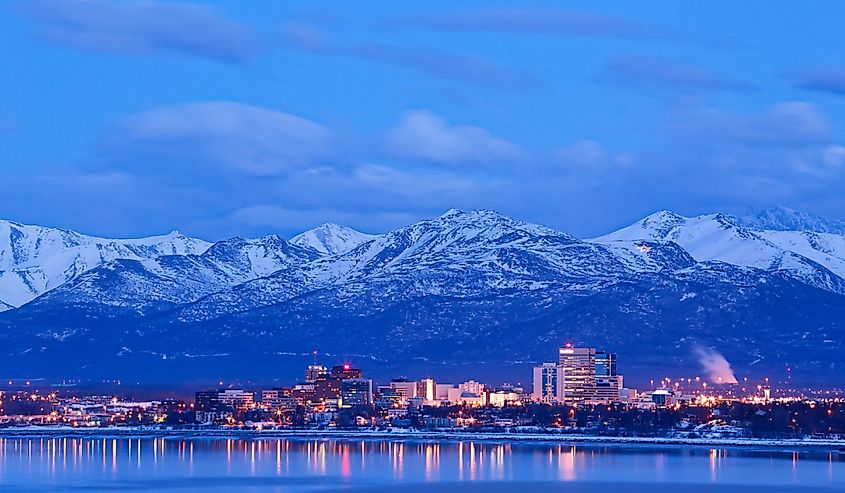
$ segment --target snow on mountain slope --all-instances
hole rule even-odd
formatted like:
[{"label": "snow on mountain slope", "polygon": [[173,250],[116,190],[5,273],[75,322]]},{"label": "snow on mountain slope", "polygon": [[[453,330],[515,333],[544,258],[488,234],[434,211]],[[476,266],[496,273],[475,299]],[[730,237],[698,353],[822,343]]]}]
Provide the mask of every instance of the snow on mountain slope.
[{"label": "snow on mountain slope", "polygon": [[534,291],[552,286],[575,291],[584,291],[647,272],[673,271],[694,265],[694,260],[673,242],[653,242],[648,251],[614,252],[612,248],[583,241],[566,234],[538,225],[521,222],[491,211],[464,211],[451,210],[437,218],[417,223],[379,236],[343,254],[327,257],[213,294],[184,309],[179,317],[183,320],[198,320],[280,303],[307,292],[324,289],[336,293],[338,299],[355,304],[370,298],[376,304],[388,304],[397,300],[423,296],[474,297]]},{"label": "snow on mountain slope", "polygon": [[710,214],[689,218],[667,211],[660,211],[622,229],[590,241],[618,248],[641,240],[675,242],[685,249],[696,261],[720,261],[735,265],[783,272],[817,287],[842,292],[845,288],[845,265],[840,258],[843,238],[836,235],[753,230],[738,224],[734,218],[723,214]]},{"label": "snow on mountain slope", "polygon": [[215,243],[200,255],[167,255],[152,259],[136,260],[118,259],[86,273],[36,300],[33,305],[48,305],[57,301],[65,303],[109,305],[142,312],[148,308],[168,304],[188,303],[210,294],[317,258],[318,254],[312,250],[291,244],[276,235],[255,239],[234,238]]},{"label": "snow on mountain slope", "polygon": [[783,249],[788,250],[819,263],[841,277],[845,278],[845,235],[825,233],[819,233],[808,231],[763,231],[757,233],[773,244]]},{"label": "snow on mountain slope", "polygon": [[407,275],[423,278],[438,271],[459,274],[473,271],[489,273],[503,283],[495,287],[505,287],[509,278],[523,278],[535,280],[551,277],[617,276],[627,269],[605,248],[584,242],[574,237],[542,226],[515,220],[492,211],[483,210],[464,212],[453,209],[435,219],[424,221],[386,233],[335,258],[319,259],[308,267],[316,279],[336,283],[367,279],[374,280],[399,275]]},{"label": "snow on mountain slope", "polygon": [[326,223],[318,227],[304,232],[297,235],[290,240],[292,244],[313,249],[321,254],[332,255],[348,251],[376,237],[376,235],[365,234],[348,227],[332,223]]},{"label": "snow on mountain slope", "polygon": [[202,254],[211,244],[201,240],[186,237],[175,231],[167,235],[136,239],[108,239],[85,235],[62,229],[26,225],[9,221],[0,221],[0,299],[8,305],[19,306],[52,289],[63,284],[89,270],[116,259],[131,259],[138,260],[154,258],[164,255]]},{"label": "snow on mountain slope", "polygon": [[797,211],[782,206],[764,209],[753,209],[735,218],[737,223],[752,229],[759,230],[784,231],[805,231],[819,233],[829,233],[841,235],[845,235],[845,221],[832,219],[813,214]]}]

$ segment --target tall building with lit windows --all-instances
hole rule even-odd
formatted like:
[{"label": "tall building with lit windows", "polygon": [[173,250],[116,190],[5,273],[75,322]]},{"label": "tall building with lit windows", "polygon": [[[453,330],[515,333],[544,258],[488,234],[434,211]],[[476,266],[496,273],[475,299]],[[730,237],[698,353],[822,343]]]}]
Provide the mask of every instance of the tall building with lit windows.
[{"label": "tall building with lit windows", "polygon": [[564,403],[564,371],[561,365],[554,363],[543,363],[542,365],[534,367],[533,374],[533,384],[532,399],[537,402],[550,403]]},{"label": "tall building with lit windows", "polygon": [[341,365],[337,365],[332,367],[330,373],[330,377],[342,380],[347,379],[359,379],[363,378],[363,374],[361,369],[352,368],[350,364],[345,364]]},{"label": "tall building with lit windows", "polygon": [[602,403],[615,402],[619,400],[619,394],[623,387],[623,377],[617,373],[616,360],[616,354],[598,350],[595,354],[595,386],[592,397],[588,400],[595,402]]},{"label": "tall building with lit windows", "polygon": [[305,382],[309,383],[313,383],[319,379],[328,375],[328,369],[322,365],[315,364],[307,366],[305,377]]},{"label": "tall building with lit windows", "polygon": [[416,382],[416,396],[422,398],[425,402],[429,403],[435,401],[436,397],[436,384],[434,380],[430,378],[425,378]]},{"label": "tall building with lit windows", "polygon": [[370,407],[373,403],[373,393],[372,380],[360,378],[351,378],[342,380],[341,387],[341,404],[343,408],[358,407]]},{"label": "tall building with lit windows", "polygon": [[595,372],[597,378],[617,376],[617,363],[616,365],[617,358],[615,353],[611,353],[604,351],[596,351],[595,356]]},{"label": "tall building with lit windows", "polygon": [[594,397],[596,382],[596,353],[595,348],[578,348],[569,343],[559,349],[559,365],[563,368],[564,378],[564,403],[571,404],[590,400]]}]

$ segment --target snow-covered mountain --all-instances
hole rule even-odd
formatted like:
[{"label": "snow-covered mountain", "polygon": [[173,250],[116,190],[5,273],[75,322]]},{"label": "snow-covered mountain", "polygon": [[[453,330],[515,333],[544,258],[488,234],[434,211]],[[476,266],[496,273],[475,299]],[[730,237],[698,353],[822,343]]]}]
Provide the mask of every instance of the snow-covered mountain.
[{"label": "snow-covered mountain", "polygon": [[739,266],[752,267],[775,272],[783,272],[810,285],[845,294],[845,236],[826,233],[795,231],[754,230],[742,225],[733,217],[722,214],[710,214],[693,217],[684,217],[669,211],[660,211],[624,228],[593,240],[598,243],[616,247],[643,241],[669,241],[677,243],[697,261],[719,261]]},{"label": "snow-covered mountain", "polygon": [[64,304],[109,306],[141,312],[195,301],[201,297],[316,259],[319,255],[310,249],[291,244],[276,235],[255,239],[235,238],[214,243],[201,255],[168,255],[142,260],[120,259],[108,262],[83,274],[35,301],[35,305],[54,304],[58,301]]},{"label": "snow-covered mountain", "polygon": [[[775,372],[789,364],[797,373],[829,375],[842,370],[841,351],[845,349],[844,236],[830,233],[754,229],[725,214],[712,214],[689,218],[663,211],[601,238],[588,240],[488,211],[449,211],[440,216],[375,236],[352,234],[344,227],[323,226],[287,241],[275,236],[249,240],[236,238],[215,243],[200,253],[110,259],[75,276],[27,304],[0,314],[0,346],[10,358],[0,358],[0,371],[24,367],[53,372],[83,371],[95,375],[125,367],[127,372],[199,369],[218,373],[259,372],[269,376],[293,355],[308,354],[316,347],[334,354],[354,355],[401,367],[411,361],[450,367],[460,364],[529,365],[546,357],[563,339],[615,348],[630,372],[697,365],[688,353],[693,344],[714,346],[744,371]],[[95,366],[85,354],[103,355]]]},{"label": "snow-covered mountain", "polygon": [[763,209],[752,209],[744,214],[736,216],[736,222],[751,229],[760,230],[783,231],[800,231],[820,233],[831,233],[839,235],[845,235],[845,221],[827,218],[817,215],[798,211],[781,206]]},{"label": "snow-covered mountain", "polygon": [[167,235],[136,239],[117,240],[84,235],[68,230],[26,225],[10,221],[0,221],[0,311],[6,306],[16,307],[24,304],[52,289],[76,278],[83,273],[116,259],[144,260],[166,255],[186,255],[203,253],[211,244],[201,240],[186,237],[175,231]]},{"label": "snow-covered mountain", "polygon": [[297,235],[290,240],[292,244],[313,249],[321,254],[332,255],[345,252],[350,250],[361,244],[373,239],[375,235],[366,234],[345,226],[332,223],[325,223],[318,227],[304,232]]}]

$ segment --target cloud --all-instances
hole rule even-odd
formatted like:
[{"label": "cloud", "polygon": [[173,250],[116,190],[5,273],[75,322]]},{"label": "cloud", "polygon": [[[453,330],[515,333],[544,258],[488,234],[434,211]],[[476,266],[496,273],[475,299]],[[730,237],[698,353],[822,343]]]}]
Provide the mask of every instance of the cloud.
[{"label": "cloud", "polygon": [[834,133],[832,128],[826,117],[815,105],[806,102],[793,101],[776,104],[761,112],[743,112],[712,110],[707,109],[681,113],[668,125],[690,140],[696,140],[707,146],[714,139],[750,146],[786,148],[797,148],[815,146],[830,142]]},{"label": "cloud", "polygon": [[183,2],[169,2],[154,0],[28,0],[16,2],[18,12],[38,23],[40,35],[50,41],[86,50],[134,56],[154,55],[163,52],[178,53],[209,58],[225,62],[240,62],[252,56],[258,48],[256,37],[250,29],[224,17],[205,5]]},{"label": "cloud", "polygon": [[228,101],[210,101],[162,106],[126,117],[117,126],[107,145],[111,154],[146,156],[150,161],[161,160],[166,163],[164,171],[169,171],[171,165],[184,166],[196,163],[208,168],[215,167],[219,171],[231,171],[252,176],[267,176],[283,174],[294,169],[315,167],[332,153],[333,132],[324,126],[300,117],[264,108]]},{"label": "cloud", "polygon": [[421,219],[419,214],[407,212],[374,212],[370,211],[362,212],[329,208],[289,208],[270,203],[258,203],[239,208],[219,218],[215,218],[213,226],[219,228],[221,224],[235,234],[246,229],[257,229],[284,230],[296,233],[312,228],[316,225],[327,222],[347,225],[363,232],[374,232],[379,233],[383,231],[385,224],[402,225],[410,224]]},{"label": "cloud", "polygon": [[416,17],[399,19],[398,23],[414,27],[439,30],[468,31],[487,31],[605,37],[636,39],[663,39],[675,37],[675,34],[649,25],[625,18],[580,11],[554,8],[531,8],[515,7],[513,8],[484,8],[451,13],[424,14]]},{"label": "cloud", "polygon": [[447,208],[490,208],[585,236],[600,234],[659,207],[695,214],[736,206],[781,203],[797,206],[825,204],[829,211],[841,210],[841,191],[845,184],[845,151],[820,109],[803,102],[784,102],[761,110],[742,112],[700,105],[673,106],[667,126],[643,129],[659,137],[643,146],[627,145],[620,153],[617,140],[596,138],[547,149],[525,149],[502,136],[476,126],[456,124],[430,111],[413,111],[400,116],[396,125],[357,142],[320,123],[272,109],[225,100],[163,105],[125,117],[111,126],[107,137],[79,161],[40,170],[0,170],[0,206],[10,218],[68,226],[97,234],[131,236],[178,229],[212,239],[235,235],[292,234],[327,220],[349,224],[365,231],[379,232],[437,214]]},{"label": "cloud", "polygon": [[[634,163],[634,155],[629,152],[610,152],[597,142],[593,140],[580,140],[568,146],[554,150],[551,154],[553,161],[565,165],[567,170],[585,172],[597,171],[608,166],[629,167]],[[546,167],[546,172],[550,171]]]},{"label": "cloud", "polygon": [[399,156],[423,159],[447,164],[512,162],[526,156],[519,146],[506,140],[492,136],[485,130],[471,125],[451,125],[439,116],[429,111],[413,111],[405,114],[397,125],[387,133],[388,148]]},{"label": "cloud", "polygon": [[753,86],[741,81],[721,77],[697,65],[647,57],[627,56],[615,60],[603,69],[600,79],[608,82],[685,91],[747,91],[753,89]]},{"label": "cloud", "polygon": [[[333,217],[374,232],[438,214],[446,206],[469,207],[471,197],[495,195],[499,182],[488,177],[482,181],[470,171],[395,157],[380,163],[385,151],[378,146],[339,142],[336,132],[318,123],[279,111],[230,101],[208,101],[159,106],[124,117],[111,126],[105,138],[84,159],[30,171],[25,179],[13,178],[0,169],[0,183],[16,183],[14,188],[0,195],[0,207],[13,217],[37,222],[46,214],[51,222],[100,234],[126,236],[157,233],[178,227],[189,233],[213,239],[234,235],[292,234],[324,221],[319,215],[334,211]],[[498,141],[481,132],[499,150]]]},{"label": "cloud", "polygon": [[527,75],[481,58],[456,55],[428,49],[408,48],[382,43],[342,43],[332,40],[323,32],[313,27],[302,24],[288,24],[284,30],[286,44],[288,48],[314,53],[372,61],[414,70],[431,76],[504,89],[521,89],[537,86],[536,80]]},{"label": "cloud", "polygon": [[845,96],[845,65],[839,65],[837,66],[824,66],[809,68],[792,72],[789,76],[798,86],[807,89]]}]

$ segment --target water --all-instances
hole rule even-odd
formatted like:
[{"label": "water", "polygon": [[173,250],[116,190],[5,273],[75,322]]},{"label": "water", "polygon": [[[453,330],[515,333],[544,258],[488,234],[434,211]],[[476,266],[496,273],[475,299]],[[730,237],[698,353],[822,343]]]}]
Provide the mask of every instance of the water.
[{"label": "water", "polygon": [[650,491],[680,488],[686,492],[722,491],[731,492],[845,491],[845,458],[831,452],[787,452],[783,451],[693,448],[664,448],[516,443],[353,440],[220,439],[108,438],[0,438],[0,492],[87,491],[206,491],[287,492],[314,491],[387,492],[400,488],[404,492],[440,492],[452,487],[462,492],[547,491],[575,492]]}]

